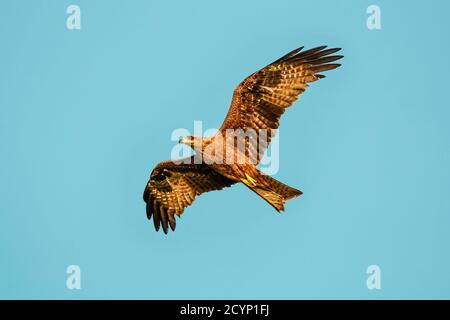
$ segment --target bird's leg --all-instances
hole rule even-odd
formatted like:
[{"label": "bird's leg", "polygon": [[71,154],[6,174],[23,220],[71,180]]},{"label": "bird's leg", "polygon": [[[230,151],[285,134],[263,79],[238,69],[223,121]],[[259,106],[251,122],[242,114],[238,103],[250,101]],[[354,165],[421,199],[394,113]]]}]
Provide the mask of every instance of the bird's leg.
[{"label": "bird's leg", "polygon": [[256,186],[257,185],[256,180],[251,177],[251,176],[246,173],[245,174],[246,178],[242,178],[241,181],[249,187],[252,188]]}]

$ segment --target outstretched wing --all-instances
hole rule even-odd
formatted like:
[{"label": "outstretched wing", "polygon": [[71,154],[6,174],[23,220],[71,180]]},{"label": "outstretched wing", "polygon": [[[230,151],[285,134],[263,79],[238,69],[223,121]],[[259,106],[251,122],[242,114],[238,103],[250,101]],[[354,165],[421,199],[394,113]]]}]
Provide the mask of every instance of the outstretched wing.
[{"label": "outstretched wing", "polygon": [[144,200],[147,204],[146,210],[148,219],[153,218],[155,228],[158,232],[161,224],[165,234],[168,230],[168,225],[174,231],[176,226],[175,213],[179,216],[183,213],[185,207],[189,206],[194,200],[196,196],[208,191],[217,190],[230,186],[236,182],[222,176],[214,171],[204,164],[194,164],[193,157],[185,159],[179,160],[179,162],[165,161],[158,164],[153,170],[144,192],[143,196]]},{"label": "outstretched wing", "polygon": [[[226,129],[254,129],[260,141],[246,141],[246,155],[259,162],[263,156],[275,131],[279,126],[279,120],[285,109],[291,106],[307,88],[309,83],[325,77],[321,72],[337,68],[341,64],[330,63],[342,58],[342,55],[332,55],[341,49],[337,48],[329,49],[325,46],[303,51],[303,47],[296,49],[246,78],[235,89],[229,111],[219,131],[222,135],[226,135]],[[264,135],[259,135],[261,129],[265,129]],[[261,140],[263,136],[265,141]]]}]

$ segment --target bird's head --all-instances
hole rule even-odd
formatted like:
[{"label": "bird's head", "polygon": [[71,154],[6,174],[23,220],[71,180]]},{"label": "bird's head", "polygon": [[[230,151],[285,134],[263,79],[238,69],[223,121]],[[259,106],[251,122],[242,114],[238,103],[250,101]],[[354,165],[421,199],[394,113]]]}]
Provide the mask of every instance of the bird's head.
[{"label": "bird's head", "polygon": [[200,148],[201,148],[202,144],[202,137],[196,136],[188,136],[180,138],[179,142],[180,144],[184,144],[190,146],[195,149]]}]

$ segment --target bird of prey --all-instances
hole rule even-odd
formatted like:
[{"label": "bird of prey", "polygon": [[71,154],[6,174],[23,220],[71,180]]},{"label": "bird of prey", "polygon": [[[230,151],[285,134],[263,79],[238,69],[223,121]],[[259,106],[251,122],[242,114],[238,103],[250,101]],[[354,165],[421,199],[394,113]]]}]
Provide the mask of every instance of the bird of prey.
[{"label": "bird of prey", "polygon": [[[237,183],[243,183],[280,212],[284,210],[284,204],[289,200],[302,194],[300,190],[288,186],[261,172],[257,166],[269,144],[272,136],[278,127],[280,118],[287,108],[291,106],[308,87],[308,83],[316,81],[325,77],[322,72],[337,68],[341,65],[334,62],[344,56],[334,55],[340,48],[327,49],[326,45],[307,50],[301,47],[294,50],[244,79],[235,89],[228,113],[221,127],[213,137],[186,136],[178,141],[189,146],[196,152],[194,156],[176,161],[165,161],[160,163],[153,169],[143,195],[148,219],[152,218],[157,232],[161,226],[166,235],[170,227],[174,232],[176,224],[175,215],[180,216],[186,207],[192,204],[196,196],[209,191],[219,190]],[[235,139],[226,139],[227,134],[231,130],[251,130],[256,134],[244,136],[244,142],[239,149],[234,145]],[[217,161],[226,157],[229,152],[233,153],[231,161]],[[201,155],[201,161],[195,161],[197,155]],[[235,161],[238,157],[242,161]]]}]

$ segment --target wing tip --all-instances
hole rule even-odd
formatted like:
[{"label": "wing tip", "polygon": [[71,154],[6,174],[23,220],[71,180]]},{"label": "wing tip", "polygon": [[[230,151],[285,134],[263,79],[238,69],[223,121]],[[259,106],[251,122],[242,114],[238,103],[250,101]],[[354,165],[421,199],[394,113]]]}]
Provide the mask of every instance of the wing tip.
[{"label": "wing tip", "polygon": [[146,210],[146,215],[148,220],[150,220],[153,214],[153,213],[152,209],[151,211],[150,200],[147,201]]},{"label": "wing tip", "polygon": [[150,196],[147,201],[146,212],[148,221],[149,220],[153,219],[154,228],[158,233],[162,226],[163,233],[167,235],[170,227],[171,231],[175,231],[176,225],[176,220],[174,215],[170,215],[164,208],[155,201],[152,200]]},{"label": "wing tip", "polygon": [[[279,63],[293,61],[304,61],[304,62],[317,60],[322,57],[328,57],[328,59],[332,58],[339,59],[342,57],[338,56],[331,56],[331,54],[335,53],[341,50],[343,48],[329,48],[326,44],[321,46],[315,47],[304,51],[297,49],[285,55],[281,58],[274,62]],[[302,50],[305,47],[301,47]]]},{"label": "wing tip", "polygon": [[334,63],[336,64],[329,64],[329,65],[331,69],[329,70],[332,70],[338,68],[342,66],[342,64],[338,63]]}]

